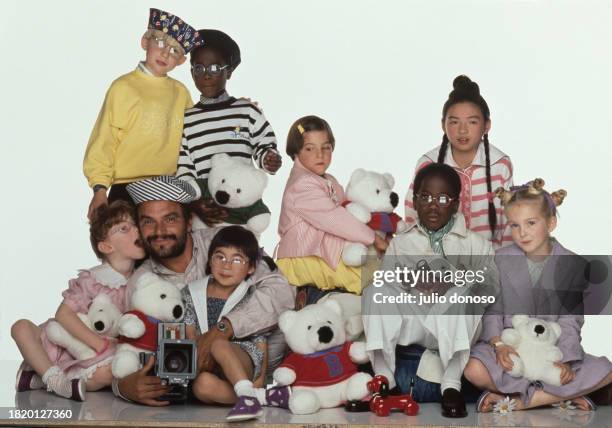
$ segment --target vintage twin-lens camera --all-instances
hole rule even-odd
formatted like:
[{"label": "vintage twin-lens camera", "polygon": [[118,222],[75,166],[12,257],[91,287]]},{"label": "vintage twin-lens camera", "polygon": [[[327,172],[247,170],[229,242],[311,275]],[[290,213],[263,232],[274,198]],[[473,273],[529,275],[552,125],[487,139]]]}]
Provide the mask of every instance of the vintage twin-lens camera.
[{"label": "vintage twin-lens camera", "polygon": [[[196,342],[185,338],[185,323],[158,323],[158,344],[157,351],[155,355],[155,365],[149,374],[160,377],[162,383],[171,387],[170,393],[158,398],[161,401],[169,401],[173,403],[184,402],[188,396],[188,388],[190,381],[194,379],[197,375],[197,349]],[[141,351],[140,356],[141,365],[144,365],[150,354]]]}]

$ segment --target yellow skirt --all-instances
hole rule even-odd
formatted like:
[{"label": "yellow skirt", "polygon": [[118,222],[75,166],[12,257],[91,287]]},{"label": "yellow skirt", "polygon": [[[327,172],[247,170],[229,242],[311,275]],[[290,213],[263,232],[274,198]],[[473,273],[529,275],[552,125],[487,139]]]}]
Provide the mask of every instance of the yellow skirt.
[{"label": "yellow skirt", "polygon": [[329,290],[337,288],[343,288],[350,292],[360,295],[362,291],[362,275],[367,272],[366,278],[372,278],[373,271],[372,266],[355,267],[347,266],[341,259],[335,271],[321,258],[316,256],[305,256],[307,257],[285,258],[278,259],[276,263],[280,270],[287,277],[289,283],[296,286],[311,284],[322,290]]}]

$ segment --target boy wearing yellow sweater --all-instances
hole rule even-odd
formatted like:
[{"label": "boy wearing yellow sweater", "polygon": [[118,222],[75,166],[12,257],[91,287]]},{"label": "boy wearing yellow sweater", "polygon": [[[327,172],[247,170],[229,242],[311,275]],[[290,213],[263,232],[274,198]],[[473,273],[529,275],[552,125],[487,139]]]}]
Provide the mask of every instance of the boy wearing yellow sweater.
[{"label": "boy wearing yellow sweater", "polygon": [[183,84],[166,74],[186,61],[185,55],[202,43],[199,33],[180,18],[167,12],[151,8],[148,29],[141,39],[141,45],[146,53],[145,61],[140,62],[135,70],[118,78],[111,84],[91,135],[84,157],[83,170],[94,193],[88,212],[88,219],[97,207],[117,199],[131,200],[124,187],[131,182],[160,175],[175,175],[183,124],[184,111],[193,105],[189,92]]}]

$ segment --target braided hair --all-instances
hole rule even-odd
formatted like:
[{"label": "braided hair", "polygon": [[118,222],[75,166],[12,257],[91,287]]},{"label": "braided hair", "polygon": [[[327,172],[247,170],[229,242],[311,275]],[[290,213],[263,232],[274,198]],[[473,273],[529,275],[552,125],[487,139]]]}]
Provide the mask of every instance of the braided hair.
[{"label": "braided hair", "polygon": [[[470,102],[479,107],[483,116],[485,121],[490,121],[490,110],[485,100],[480,94],[480,90],[478,84],[465,75],[460,75],[455,78],[453,82],[453,89],[449,94],[448,98],[443,107],[442,116],[443,120],[445,119],[449,109],[455,104],[463,102]],[[483,140],[486,162],[485,168],[487,188],[488,193],[492,194],[491,174],[490,155],[488,134],[484,133]],[[494,204],[491,199],[488,204],[488,211],[489,227],[494,238],[497,224],[497,217]],[[444,133],[438,156],[438,163],[443,163],[445,159],[448,148],[449,142],[448,136]]]}]

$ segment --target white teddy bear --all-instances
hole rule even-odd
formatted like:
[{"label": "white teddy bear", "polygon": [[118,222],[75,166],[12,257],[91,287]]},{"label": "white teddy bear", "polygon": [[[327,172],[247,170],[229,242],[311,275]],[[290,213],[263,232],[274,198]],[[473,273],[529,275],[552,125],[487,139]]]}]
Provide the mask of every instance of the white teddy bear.
[{"label": "white teddy bear", "polygon": [[[111,337],[117,337],[119,320],[122,314],[119,310],[112,302],[110,297],[106,294],[100,294],[92,300],[87,314],[77,313],[77,315],[85,325],[93,331],[102,336]],[[77,360],[83,360],[92,358],[96,356],[96,352],[90,347],[73,336],[57,321],[49,321],[46,328],[47,338],[53,343],[64,348]]]},{"label": "white teddy bear", "polygon": [[[227,209],[229,215],[222,223],[214,227],[220,227],[230,225],[243,225],[258,236],[268,227],[272,215],[262,200],[263,193],[267,185],[267,174],[254,167],[250,159],[235,158],[223,153],[212,156],[211,163],[211,169],[207,179],[197,179],[195,184],[192,179],[185,179],[195,188],[198,198],[205,200],[213,199],[217,205]],[[198,222],[196,229],[206,226]]]},{"label": "white teddy bear", "polygon": [[361,296],[350,293],[342,292],[331,292],[322,297],[318,302],[323,302],[327,300],[334,300],[341,306],[341,317],[344,323],[346,336],[346,340],[351,341],[359,339],[362,335],[364,331],[361,310]]},{"label": "white teddy bear", "polygon": [[549,322],[536,318],[532,318],[526,315],[514,315],[512,319],[513,328],[503,330],[501,340],[515,349],[519,356],[509,355],[513,363],[513,367],[509,374],[515,377],[524,377],[532,381],[540,381],[557,386],[561,385],[560,377],[561,369],[553,364],[562,360],[563,354],[556,344],[561,334],[561,326],[555,322]]},{"label": "white teddy bear", "polygon": [[[392,190],[395,183],[393,176],[388,173],[382,174],[357,168],[352,174],[345,193],[346,197],[345,208],[355,217],[375,230],[378,235],[384,238],[390,237],[395,233],[401,233],[406,230],[408,226],[397,214],[393,213],[399,202],[399,196]],[[364,256],[368,255],[368,248],[361,243],[345,243],[342,255],[344,263],[350,266],[361,266],[364,260]],[[370,255],[375,255],[374,251]]]},{"label": "white teddy bear", "polygon": [[119,345],[112,363],[112,372],[114,377],[121,378],[137,371],[140,365],[139,352],[155,352],[157,348],[157,323],[162,322],[179,322],[184,316],[184,306],[179,289],[173,284],[150,272],[145,272],[135,279],[135,284],[130,301],[130,306],[132,310],[124,314],[119,321]]},{"label": "white teddy bear", "polygon": [[335,300],[326,300],[325,302],[307,306],[299,311],[286,311],[279,318],[279,326],[292,352],[273,373],[274,380],[281,386],[292,385],[292,392],[289,402],[289,408],[293,414],[309,414],[317,412],[321,408],[329,408],[338,406],[348,400],[362,400],[368,396],[367,382],[372,379],[368,373],[357,372],[357,365],[368,361],[364,342],[346,342],[340,305]]}]

